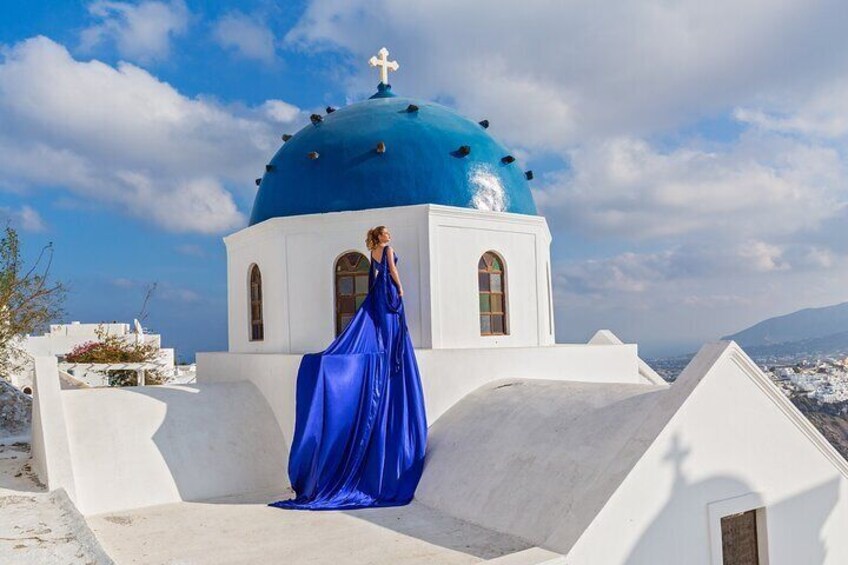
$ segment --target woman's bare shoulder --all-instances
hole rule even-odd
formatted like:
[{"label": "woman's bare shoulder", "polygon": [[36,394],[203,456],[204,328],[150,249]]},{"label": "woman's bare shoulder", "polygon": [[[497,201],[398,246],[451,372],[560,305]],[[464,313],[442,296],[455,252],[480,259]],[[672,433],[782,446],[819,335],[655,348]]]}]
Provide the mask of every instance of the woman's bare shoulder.
[{"label": "woman's bare shoulder", "polygon": [[386,253],[387,248],[382,248],[378,247],[370,251],[371,259],[378,263],[381,262],[384,253]]}]

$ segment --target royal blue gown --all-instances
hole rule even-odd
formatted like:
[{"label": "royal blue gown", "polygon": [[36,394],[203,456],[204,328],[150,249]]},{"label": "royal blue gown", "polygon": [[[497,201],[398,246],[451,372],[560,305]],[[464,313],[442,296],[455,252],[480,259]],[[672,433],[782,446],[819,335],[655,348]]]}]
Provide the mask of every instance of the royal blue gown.
[{"label": "royal blue gown", "polygon": [[288,473],[297,498],[271,503],[276,507],[293,509],[328,510],[404,505],[411,501],[422,473],[427,435],[425,410],[417,362],[406,324],[403,302],[388,271],[388,250],[387,246],[379,263],[372,258],[369,274],[369,292],[348,326],[324,352],[304,355],[298,370],[295,432],[291,448]]}]

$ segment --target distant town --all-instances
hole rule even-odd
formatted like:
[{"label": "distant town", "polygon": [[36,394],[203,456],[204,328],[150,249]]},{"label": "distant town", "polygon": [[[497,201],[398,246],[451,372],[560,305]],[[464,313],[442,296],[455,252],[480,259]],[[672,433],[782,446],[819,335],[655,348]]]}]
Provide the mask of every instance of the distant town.
[{"label": "distant town", "polygon": [[848,414],[848,357],[840,358],[817,358],[805,359],[789,365],[769,365],[762,367],[777,385],[789,396],[800,394],[805,394],[816,401],[827,404],[845,403],[845,410]]},{"label": "distant town", "polygon": [[[848,354],[840,352],[831,355],[814,354],[791,356],[752,357],[760,367],[781,389],[788,396],[803,394],[819,402],[829,404],[845,403],[848,412]],[[673,382],[691,360],[692,355],[648,360],[649,364],[667,381]]]}]

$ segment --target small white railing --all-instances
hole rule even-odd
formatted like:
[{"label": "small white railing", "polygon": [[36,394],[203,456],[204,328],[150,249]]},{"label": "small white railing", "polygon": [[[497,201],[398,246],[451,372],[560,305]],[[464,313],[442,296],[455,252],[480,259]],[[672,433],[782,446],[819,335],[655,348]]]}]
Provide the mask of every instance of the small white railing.
[{"label": "small white railing", "polygon": [[90,373],[97,373],[104,376],[104,381],[95,386],[104,386],[108,385],[108,374],[112,371],[134,371],[137,376],[137,386],[145,386],[145,372],[149,370],[162,370],[163,366],[159,364],[147,362],[131,363],[70,363],[62,362],[58,364],[60,370],[70,373],[77,379],[85,382],[88,380],[83,376],[79,375],[78,372],[82,372],[84,376]]}]

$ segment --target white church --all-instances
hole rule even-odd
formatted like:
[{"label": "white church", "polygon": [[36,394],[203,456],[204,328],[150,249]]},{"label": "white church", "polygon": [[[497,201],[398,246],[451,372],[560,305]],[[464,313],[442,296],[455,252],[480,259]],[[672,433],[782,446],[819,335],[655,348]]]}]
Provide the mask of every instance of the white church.
[{"label": "white church", "polygon": [[[317,115],[295,135],[287,135],[261,176],[249,227],[226,237],[229,351],[198,354],[197,385],[62,390],[53,356],[36,358],[32,465],[49,489],[63,489],[84,517],[101,546],[118,563],[401,563],[597,564],[848,564],[848,464],[734,342],[706,344],[673,385],[668,385],[638,357],[637,347],[601,330],[586,344],[555,344],[549,229],[535,207],[529,185],[533,174],[487,132],[488,121],[472,121],[441,105],[394,93],[387,74],[399,68],[384,49],[370,63],[381,71],[379,89],[371,98]],[[346,326],[367,291],[366,229],[388,225],[398,254],[409,325],[422,376],[429,427],[428,457],[414,503],[404,507],[337,512],[284,511],[265,506],[290,494],[286,470],[294,423],[295,381],[302,353],[322,350]]]}]

